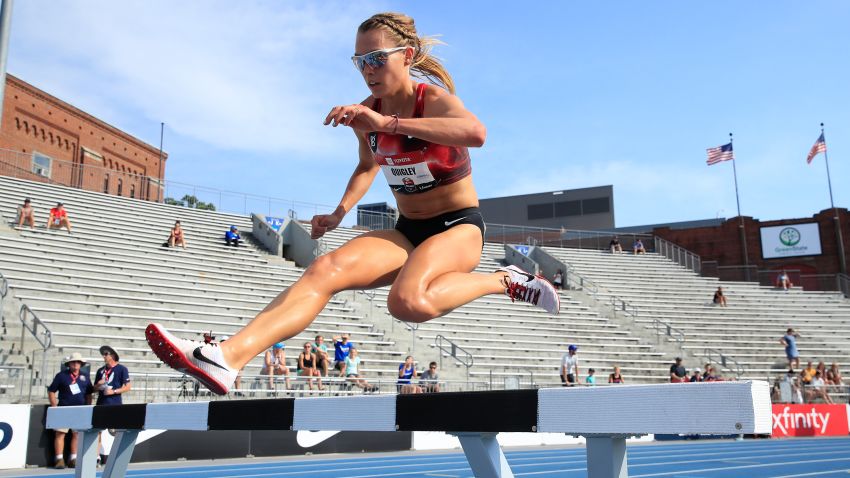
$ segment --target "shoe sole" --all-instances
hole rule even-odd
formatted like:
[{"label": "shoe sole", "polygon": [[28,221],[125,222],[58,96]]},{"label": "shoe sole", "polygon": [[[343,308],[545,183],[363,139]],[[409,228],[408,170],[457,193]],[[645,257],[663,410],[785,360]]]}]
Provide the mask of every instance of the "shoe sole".
[{"label": "shoe sole", "polygon": [[191,362],[182,351],[171,342],[163,332],[158,324],[149,324],[146,328],[145,334],[147,342],[149,346],[158,358],[170,367],[174,369],[188,374],[195,378],[215,394],[224,395],[228,394],[228,388],[210,376]]}]

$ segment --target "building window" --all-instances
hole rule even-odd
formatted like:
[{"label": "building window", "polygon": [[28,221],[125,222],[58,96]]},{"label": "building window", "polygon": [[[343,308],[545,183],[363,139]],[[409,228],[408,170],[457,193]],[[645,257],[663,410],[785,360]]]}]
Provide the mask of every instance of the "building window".
[{"label": "building window", "polygon": [[109,174],[105,174],[104,177],[103,193],[108,193],[109,191]]},{"label": "building window", "polygon": [[582,215],[605,213],[610,212],[610,201],[608,197],[602,197],[596,198],[586,199],[582,200]]},{"label": "building window", "polygon": [[554,217],[554,207],[552,203],[546,203],[542,204],[529,204],[527,207],[527,217],[529,220],[546,219]]},{"label": "building window", "polygon": [[118,179],[117,188],[117,195],[121,196],[122,195],[123,183],[122,179],[120,178]]},{"label": "building window", "polygon": [[135,198],[135,185],[133,184],[131,184],[130,189],[130,198]]},{"label": "building window", "polygon": [[45,177],[50,177],[51,166],[52,160],[50,157],[37,152],[33,152],[32,163],[32,173]]}]

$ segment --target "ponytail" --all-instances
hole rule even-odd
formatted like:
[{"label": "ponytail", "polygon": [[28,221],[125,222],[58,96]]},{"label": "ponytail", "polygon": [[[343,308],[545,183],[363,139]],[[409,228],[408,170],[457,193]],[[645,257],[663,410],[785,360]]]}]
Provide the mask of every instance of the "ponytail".
[{"label": "ponytail", "polygon": [[434,45],[443,43],[435,38],[418,35],[412,17],[399,13],[388,12],[374,15],[362,23],[357,30],[360,34],[374,29],[380,28],[387,32],[399,46],[408,46],[414,48],[414,55],[411,67],[411,71],[414,76],[425,79],[448,90],[451,94],[455,94],[455,85],[451,76],[439,60],[431,52]]}]

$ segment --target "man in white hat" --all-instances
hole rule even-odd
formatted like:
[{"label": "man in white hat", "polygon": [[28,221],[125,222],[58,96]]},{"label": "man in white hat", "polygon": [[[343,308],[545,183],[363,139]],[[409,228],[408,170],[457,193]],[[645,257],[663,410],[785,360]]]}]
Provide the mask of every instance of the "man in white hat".
[{"label": "man in white hat", "polygon": [[[79,352],[74,352],[65,362],[66,368],[57,374],[48,388],[48,399],[51,407],[62,406],[90,405],[92,401],[93,386],[87,373],[81,372],[82,366],[86,363]],[[54,468],[59,469],[65,469],[64,452],[65,438],[70,429],[55,429],[54,447],[55,451],[55,457]],[[73,469],[76,465],[77,451],[77,433],[73,432],[71,440],[71,454],[67,465]]]}]

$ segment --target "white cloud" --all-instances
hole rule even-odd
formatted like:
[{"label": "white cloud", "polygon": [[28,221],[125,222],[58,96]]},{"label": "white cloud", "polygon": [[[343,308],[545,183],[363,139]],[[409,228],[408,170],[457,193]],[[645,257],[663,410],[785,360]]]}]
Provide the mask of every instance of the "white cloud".
[{"label": "white cloud", "polygon": [[309,2],[172,2],[168,1],[128,2],[91,1],[70,3],[35,0],[16,4],[9,70],[88,111],[108,121],[138,121],[139,115],[156,123],[164,121],[179,134],[219,147],[234,150],[306,153],[328,152],[344,144],[339,135],[321,127],[321,120],[334,103],[360,101],[350,94],[361,80],[348,63],[356,25],[375,10],[367,3]]}]

